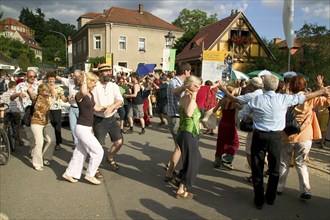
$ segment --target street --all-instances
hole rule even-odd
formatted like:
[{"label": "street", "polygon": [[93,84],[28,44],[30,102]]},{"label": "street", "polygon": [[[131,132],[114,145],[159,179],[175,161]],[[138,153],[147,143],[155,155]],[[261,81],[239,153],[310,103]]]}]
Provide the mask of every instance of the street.
[{"label": "street", "polygon": [[[39,172],[33,169],[28,154],[28,146],[20,147],[12,155],[8,164],[0,167],[0,212],[10,219],[330,219],[330,195],[329,170],[329,148],[322,149],[322,157],[317,157],[319,153],[312,150],[310,157],[312,161],[318,161],[315,167],[320,169],[309,168],[310,172],[310,181],[312,188],[312,198],[308,201],[299,200],[299,189],[297,171],[292,167],[287,183],[287,187],[281,196],[277,196],[275,203],[271,206],[266,204],[262,210],[257,210],[253,204],[253,190],[252,185],[244,180],[250,173],[246,162],[244,145],[246,133],[239,132],[241,144],[233,163],[235,169],[231,171],[217,169],[213,167],[216,140],[216,136],[202,135],[200,139],[200,149],[203,159],[195,185],[191,191],[194,195],[193,200],[181,200],[174,197],[176,189],[163,181],[164,173],[163,164],[168,162],[174,147],[172,138],[166,126],[158,127],[159,118],[153,117],[151,125],[146,130],[146,135],[139,135],[140,128],[136,125],[134,134],[124,134],[124,145],[115,158],[121,168],[117,172],[113,172],[108,164],[103,161],[100,168],[104,176],[102,185],[92,185],[82,178],[76,183],[70,183],[62,178],[72,154],[71,136],[68,124],[62,127],[63,144],[61,151],[55,151],[53,161],[49,167],[44,167],[44,171]],[[106,143],[108,150],[110,143],[108,137]]]}]

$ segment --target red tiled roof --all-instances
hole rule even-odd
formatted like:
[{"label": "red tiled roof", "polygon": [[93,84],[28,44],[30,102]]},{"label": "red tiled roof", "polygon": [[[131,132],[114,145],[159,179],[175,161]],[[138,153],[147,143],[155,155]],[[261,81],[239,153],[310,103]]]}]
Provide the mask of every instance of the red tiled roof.
[{"label": "red tiled roof", "polygon": [[[300,43],[298,38],[294,38],[294,43],[293,48],[299,48],[301,47],[301,43]],[[284,40],[282,41],[277,44],[279,48],[287,48],[287,45],[286,40]]]},{"label": "red tiled roof", "polygon": [[12,18],[5,18],[7,19],[3,19],[1,23],[0,21],[0,30],[1,30],[5,29],[5,25],[14,26],[18,26],[26,29],[30,29],[29,27]]},{"label": "red tiled roof", "polygon": [[84,14],[79,17],[78,20],[80,17],[89,18],[95,18],[100,15],[101,15],[101,13],[89,12],[88,12]]},{"label": "red tiled roof", "polygon": [[[186,59],[200,57],[201,53],[202,55],[203,46],[205,50],[206,49],[210,48],[212,45],[224,32],[232,22],[234,20],[235,20],[239,13],[238,14],[234,14],[221,20],[217,22],[204,27],[200,29],[200,30],[194,37],[177,56],[176,59],[177,61]],[[192,44],[196,45],[197,47],[192,46]]]},{"label": "red tiled roof", "polygon": [[38,43],[34,38],[27,34],[22,32],[18,32],[24,40],[26,44],[30,47],[38,50],[42,50],[42,49],[39,45]]},{"label": "red tiled roof", "polygon": [[143,11],[142,15],[138,10],[135,10],[116,7],[111,7],[110,9],[104,10],[104,12],[100,14],[88,23],[89,24],[105,23],[107,22],[140,26],[157,28],[169,30],[174,31],[178,31],[183,32],[183,30],[157,17],[146,11]]}]

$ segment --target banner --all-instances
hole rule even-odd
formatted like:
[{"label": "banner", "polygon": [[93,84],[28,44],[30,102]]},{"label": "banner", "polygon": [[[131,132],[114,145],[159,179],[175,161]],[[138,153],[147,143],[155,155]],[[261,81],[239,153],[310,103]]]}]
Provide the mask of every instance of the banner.
[{"label": "banner", "polygon": [[91,63],[85,63],[85,72],[87,73],[91,71]]},{"label": "banner", "polygon": [[203,81],[210,80],[214,82],[221,79],[223,80],[227,80],[227,82],[230,78],[231,68],[232,61],[231,63],[231,52],[227,51],[210,51],[204,50],[203,52],[202,73],[202,77]]},{"label": "banner", "polygon": [[292,48],[294,44],[294,0],[284,0],[283,11],[283,24],[284,32],[288,49]]},{"label": "banner", "polygon": [[175,67],[175,61],[176,53],[176,49],[170,49],[170,53],[169,66],[169,71],[174,71]]},{"label": "banner", "polygon": [[112,68],[112,53],[107,53],[106,56],[106,64],[110,65]]}]

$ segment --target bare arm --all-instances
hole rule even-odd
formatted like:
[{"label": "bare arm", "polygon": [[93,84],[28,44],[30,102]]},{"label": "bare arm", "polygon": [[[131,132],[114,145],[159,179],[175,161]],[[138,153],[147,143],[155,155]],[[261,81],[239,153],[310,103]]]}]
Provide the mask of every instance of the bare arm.
[{"label": "bare arm", "polygon": [[124,94],[124,97],[127,98],[135,98],[140,90],[141,88],[139,84],[134,84],[134,93],[132,94]]},{"label": "bare arm", "polygon": [[102,111],[106,108],[98,105],[95,105],[94,108],[95,111]]},{"label": "bare arm", "polygon": [[238,102],[237,97],[236,97],[227,90],[226,87],[225,87],[221,85],[219,85],[219,89],[223,92],[224,92],[226,96],[230,101],[234,102]]},{"label": "bare arm", "polygon": [[192,117],[194,111],[197,107],[196,98],[197,92],[187,92],[182,98],[182,105],[184,109],[186,114],[188,117]]},{"label": "bare arm", "polygon": [[80,87],[80,93],[79,91],[76,95],[76,101],[79,102],[83,99],[82,98],[88,94],[87,81],[87,75],[85,72],[83,76],[84,76],[84,77],[83,81]]},{"label": "bare arm", "polygon": [[172,94],[175,96],[180,96],[182,92],[184,92],[186,88],[184,87],[186,86],[181,86],[176,88],[175,87],[172,91]]},{"label": "bare arm", "polygon": [[305,94],[305,101],[307,101],[314,98],[322,95],[326,95],[328,96],[330,92],[330,86],[326,86],[328,87],[323,87],[320,89],[314,92]]},{"label": "bare arm", "polygon": [[27,95],[21,92],[20,93],[16,93],[10,96],[10,100],[13,101],[17,98],[19,97],[23,98],[27,97],[25,96]]},{"label": "bare arm", "polygon": [[[112,105],[110,105],[105,107],[101,110],[105,110],[104,113],[104,115],[107,117],[108,116],[114,111],[122,106],[123,102],[120,100],[115,101]],[[100,109],[99,111],[101,111]]]}]

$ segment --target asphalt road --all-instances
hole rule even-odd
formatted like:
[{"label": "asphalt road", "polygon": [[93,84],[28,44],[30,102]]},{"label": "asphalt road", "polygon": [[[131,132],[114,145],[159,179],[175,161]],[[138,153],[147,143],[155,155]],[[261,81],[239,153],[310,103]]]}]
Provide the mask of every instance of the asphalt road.
[{"label": "asphalt road", "polygon": [[[171,136],[165,126],[157,127],[158,119],[153,117],[151,126],[146,129],[146,135],[138,135],[139,128],[135,127],[135,133],[124,135],[125,144],[115,158],[121,168],[114,173],[104,161],[101,167],[104,178],[102,184],[97,186],[87,183],[83,178],[77,183],[70,183],[63,179],[62,176],[72,155],[71,138],[68,126],[63,126],[63,142],[61,151],[56,151],[51,165],[40,172],[34,170],[28,157],[28,146],[20,147],[12,156],[8,165],[0,166],[0,212],[11,219],[330,219],[330,189],[329,174],[323,171],[311,168],[310,179],[312,190],[312,199],[308,201],[299,200],[298,178],[295,169],[290,170],[287,186],[282,196],[278,196],[273,206],[265,205],[261,211],[254,208],[252,185],[243,179],[250,174],[244,154],[245,133],[239,132],[241,145],[233,163],[235,170],[231,171],[213,168],[216,137],[203,135],[200,139],[200,148],[203,158],[195,186],[192,190],[195,199],[187,201],[174,198],[176,189],[163,181],[164,171],[162,167],[170,158],[173,147]],[[317,152],[313,155],[312,160],[318,160],[318,167],[329,167],[329,156],[319,159],[318,154],[325,155]],[[107,138],[107,147],[110,143]],[[328,149],[322,149],[328,153]]]}]

